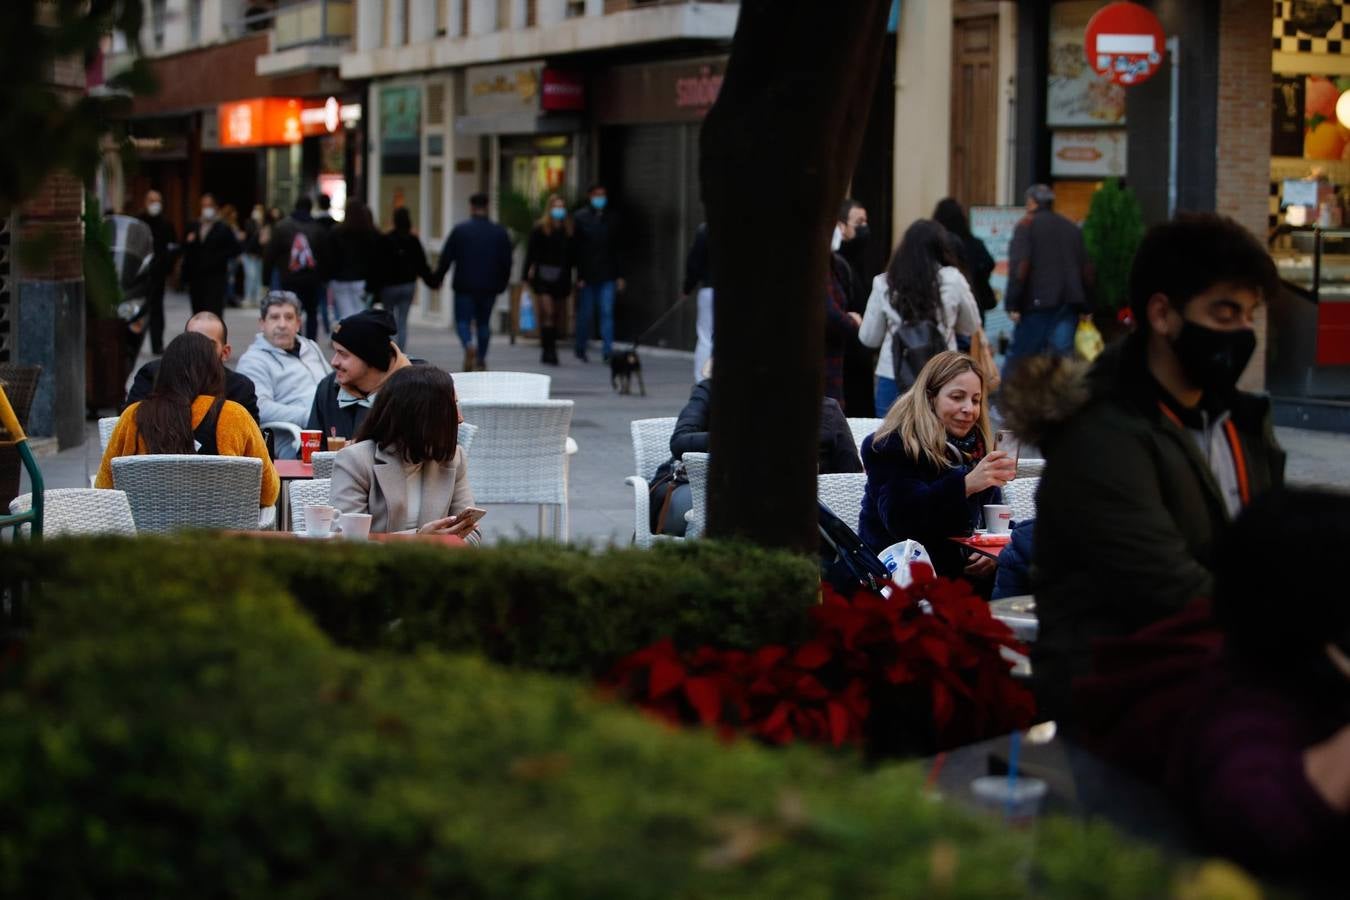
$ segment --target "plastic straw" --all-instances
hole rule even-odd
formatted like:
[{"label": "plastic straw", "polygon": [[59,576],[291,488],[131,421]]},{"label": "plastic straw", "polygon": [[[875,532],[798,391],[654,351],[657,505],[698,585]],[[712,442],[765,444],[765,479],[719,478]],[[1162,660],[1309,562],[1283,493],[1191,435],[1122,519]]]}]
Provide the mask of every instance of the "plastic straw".
[{"label": "plastic straw", "polygon": [[1014,731],[1010,736],[1010,746],[1007,782],[1007,794],[1005,804],[1005,816],[1010,819],[1013,813],[1015,792],[1017,783],[1021,738],[1021,731]]}]

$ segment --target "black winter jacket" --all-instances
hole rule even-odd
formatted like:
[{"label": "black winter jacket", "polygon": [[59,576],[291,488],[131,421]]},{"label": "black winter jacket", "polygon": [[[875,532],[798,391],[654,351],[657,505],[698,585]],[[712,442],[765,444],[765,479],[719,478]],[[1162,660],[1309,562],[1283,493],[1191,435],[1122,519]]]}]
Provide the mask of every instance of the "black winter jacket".
[{"label": "black winter jacket", "polygon": [[859,537],[877,554],[894,543],[912,539],[922,544],[932,561],[937,575],[952,578],[962,577],[965,565],[966,550],[948,539],[971,534],[978,523],[983,505],[1000,503],[1003,497],[999,488],[989,488],[968,498],[966,494],[965,477],[970,471],[970,466],[938,467],[926,459],[916,460],[906,451],[898,434],[891,433],[877,446],[872,434],[863,440],[862,461],[868,475],[859,524]]},{"label": "black winter jacket", "polygon": [[438,287],[453,264],[455,269],[452,284],[453,292],[480,295],[496,295],[502,293],[509,284],[512,265],[512,246],[506,229],[483,216],[471,216],[469,219],[456,225],[444,243],[433,280]]},{"label": "black winter jacket", "polygon": [[584,282],[597,284],[625,277],[625,271],[621,249],[622,236],[620,220],[613,211],[598,211],[588,205],[574,215],[574,259],[578,278]]},{"label": "black winter jacket", "polygon": [[[528,280],[533,291],[537,294],[547,294],[555,298],[564,298],[571,293],[573,260],[571,240],[562,227],[554,227],[551,233],[545,233],[542,227],[536,226],[530,233],[526,252],[521,271],[521,281]],[[557,269],[556,278],[544,278],[544,269]]]}]

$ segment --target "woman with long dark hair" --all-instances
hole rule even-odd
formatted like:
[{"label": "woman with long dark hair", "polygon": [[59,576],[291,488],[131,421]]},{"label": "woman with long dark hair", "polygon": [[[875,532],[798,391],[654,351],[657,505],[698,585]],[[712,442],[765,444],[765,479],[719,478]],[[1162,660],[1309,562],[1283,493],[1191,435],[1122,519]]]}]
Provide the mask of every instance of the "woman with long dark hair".
[{"label": "woman with long dark hair", "polygon": [[360,200],[350,200],[347,205],[343,222],[332,230],[330,241],[332,273],[330,283],[333,302],[338,320],[362,311],[366,305],[364,300],[371,277],[379,235],[368,207]]},{"label": "woman with long dark hair", "polygon": [[995,262],[982,240],[972,233],[966,213],[958,201],[950,197],[939,201],[934,210],[932,218],[947,230],[956,264],[967,279],[981,315],[997,305],[989,279],[995,267]]},{"label": "woman with long dark hair", "polygon": [[203,334],[188,331],[174,338],[166,347],[151,392],[145,400],[129,405],[120,417],[110,437],[94,485],[99,488],[113,488],[111,461],[114,457],[150,454],[186,454],[257,457],[263,464],[259,504],[264,507],[275,504],[279,491],[279,481],[257,423],[240,404],[225,399],[225,371],[216,344]]},{"label": "woman with long dark hair", "polygon": [[554,312],[564,303],[571,292],[573,263],[571,249],[574,226],[565,201],[555,193],[548,198],[544,213],[531,231],[522,268],[522,278],[528,282],[536,300],[541,338],[541,362],[555,366],[559,362],[556,350],[557,331]]},{"label": "woman with long dark hair", "polygon": [[957,336],[971,336],[980,325],[978,309],[965,278],[955,266],[945,229],[933,220],[919,219],[910,225],[890,260],[887,271],[875,278],[858,336],[862,345],[881,348],[877,364],[876,416],[883,417],[900,394],[911,386],[894,370],[892,344],[901,327],[931,322],[948,350],[957,349]]},{"label": "woman with long dark hair", "polygon": [[380,285],[378,295],[382,305],[394,315],[397,327],[396,343],[400,350],[406,350],[408,337],[408,316],[419,278],[431,288],[433,278],[420,237],[413,233],[411,218],[407,208],[400,205],[393,211],[393,228],[381,238],[378,248],[375,277]]},{"label": "woman with long dark hair", "polygon": [[467,458],[457,443],[459,416],[453,381],[447,373],[430,365],[414,365],[398,370],[383,385],[351,444],[335,456],[330,501],[340,512],[371,514],[371,531],[456,535],[473,542],[478,541],[475,520],[462,514],[474,501],[467,477]]}]

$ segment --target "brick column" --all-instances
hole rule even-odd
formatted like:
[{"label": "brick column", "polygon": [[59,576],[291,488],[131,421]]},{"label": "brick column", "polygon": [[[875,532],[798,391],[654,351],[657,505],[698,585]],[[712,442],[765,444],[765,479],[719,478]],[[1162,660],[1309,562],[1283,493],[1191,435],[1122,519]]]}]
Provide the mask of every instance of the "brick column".
[{"label": "brick column", "polygon": [[[85,395],[85,322],[83,268],[83,185],[75,175],[61,171],[52,173],[41,187],[21,208],[17,217],[16,246],[18,250],[16,361],[21,364],[42,366],[43,370],[29,418],[28,433],[37,436],[55,436],[61,448],[80,445],[84,441]],[[72,100],[84,91],[84,69],[77,61],[56,62],[48,73],[47,88],[65,99]],[[22,247],[45,247],[47,252],[34,261],[23,252]]]},{"label": "brick column", "polygon": [[[1221,0],[1220,15],[1216,167],[1216,209],[1245,226],[1264,243],[1268,229],[1268,187],[1270,176],[1271,83],[1270,4],[1236,0]],[[1266,319],[1263,309],[1257,321],[1258,350],[1241,383],[1244,388],[1258,390],[1265,386]]]}]

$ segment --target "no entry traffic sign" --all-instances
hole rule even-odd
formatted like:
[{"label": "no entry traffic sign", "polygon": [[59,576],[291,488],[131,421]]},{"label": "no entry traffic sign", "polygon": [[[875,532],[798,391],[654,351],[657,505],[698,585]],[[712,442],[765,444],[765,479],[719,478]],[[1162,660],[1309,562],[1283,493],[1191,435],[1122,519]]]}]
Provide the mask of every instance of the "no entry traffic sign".
[{"label": "no entry traffic sign", "polygon": [[1113,2],[1104,7],[1093,16],[1087,25],[1084,43],[1087,60],[1094,70],[1120,85],[1129,86],[1143,82],[1153,75],[1161,65],[1166,38],[1160,22],[1151,10],[1133,2]]}]

